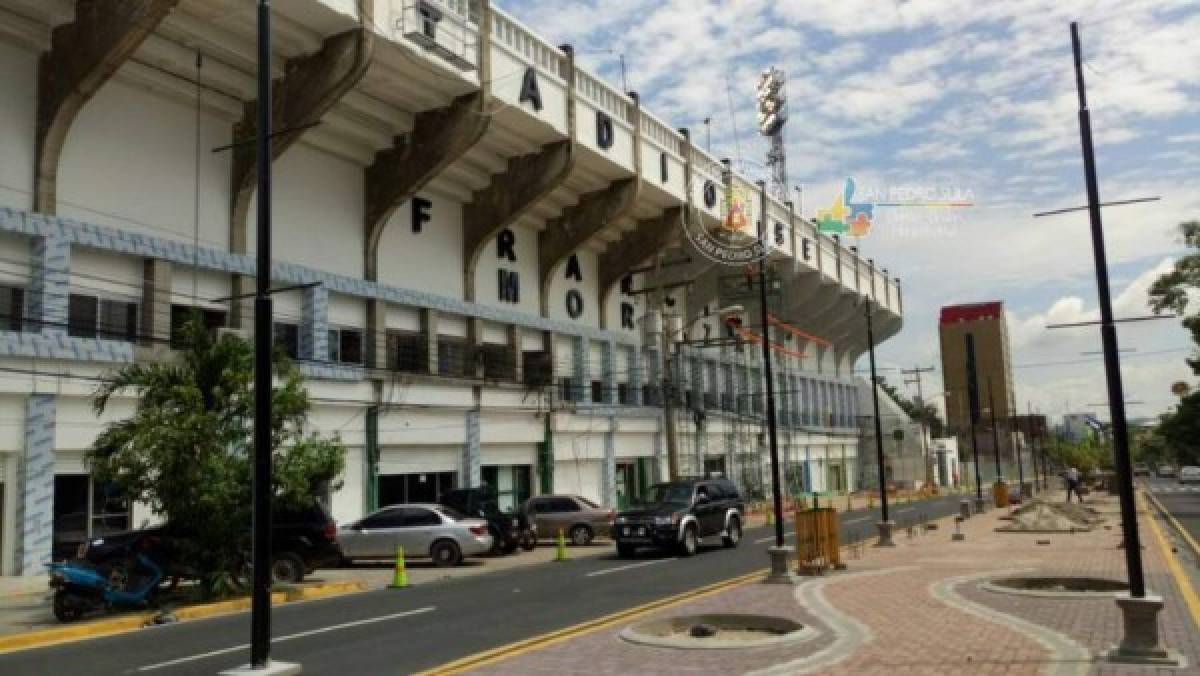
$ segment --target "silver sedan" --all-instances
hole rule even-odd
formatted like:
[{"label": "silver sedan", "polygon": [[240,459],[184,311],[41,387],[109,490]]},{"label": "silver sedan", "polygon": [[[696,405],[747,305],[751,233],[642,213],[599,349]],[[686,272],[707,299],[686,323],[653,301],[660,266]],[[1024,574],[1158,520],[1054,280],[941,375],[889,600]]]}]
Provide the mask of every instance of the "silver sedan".
[{"label": "silver sedan", "polygon": [[384,507],[355,522],[338,528],[338,539],[346,560],[394,560],[398,547],[403,547],[405,559],[430,558],[437,566],[455,566],[464,558],[486,554],[492,547],[493,539],[484,520],[467,516],[447,507],[431,504],[404,504]]}]

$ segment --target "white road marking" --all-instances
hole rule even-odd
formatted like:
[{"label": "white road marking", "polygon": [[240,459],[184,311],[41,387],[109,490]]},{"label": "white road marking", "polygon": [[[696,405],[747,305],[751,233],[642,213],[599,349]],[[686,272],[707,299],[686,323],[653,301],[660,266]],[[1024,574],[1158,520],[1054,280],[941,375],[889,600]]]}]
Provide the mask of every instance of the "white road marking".
[{"label": "white road marking", "polygon": [[649,560],[647,561],[633,563],[606,569],[595,571],[585,574],[585,577],[591,577],[609,574],[625,570],[676,560],[679,557],[669,557],[671,558]]},{"label": "white road marking", "polygon": [[841,523],[848,524],[852,524],[859,523],[870,520],[870,517],[862,517],[854,519],[848,520]]},{"label": "white road marking", "polygon": [[897,512],[898,514],[911,512],[914,511],[914,508],[904,508],[902,509],[898,509]]},{"label": "white road marking", "polygon": [[[434,611],[436,607],[429,606],[424,608],[343,623],[273,638],[271,643],[277,643],[342,629],[370,624],[422,614]],[[137,671],[143,672],[156,670],[202,659],[249,649],[251,644],[242,644],[231,647],[176,659],[138,668]]]},{"label": "white road marking", "polygon": [[[755,541],[755,544],[761,544],[775,540],[775,536],[773,535],[767,537],[761,538]],[[785,539],[793,537],[794,533],[790,532],[785,532],[784,537]]]}]

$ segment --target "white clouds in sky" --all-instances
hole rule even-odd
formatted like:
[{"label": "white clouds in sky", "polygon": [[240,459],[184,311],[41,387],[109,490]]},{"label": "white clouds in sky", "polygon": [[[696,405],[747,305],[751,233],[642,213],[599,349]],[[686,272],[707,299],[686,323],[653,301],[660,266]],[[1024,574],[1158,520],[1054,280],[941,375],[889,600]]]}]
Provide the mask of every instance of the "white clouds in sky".
[{"label": "white clouds in sky", "polygon": [[[1200,4],[1193,0],[1007,0],[998,3],[937,0],[588,0],[500,0],[528,25],[557,42],[574,43],[584,64],[603,68],[610,80],[619,77],[615,57],[586,52],[608,49],[626,55],[630,83],[650,110],[704,141],[701,119],[712,117],[713,154],[733,157],[739,144],[747,171],[758,171],[767,145],[755,135],[752,84],[759,70],[772,64],[787,70],[791,119],[787,131],[790,182],[804,184],[804,214],[827,207],[848,175],[882,192],[899,184],[970,188],[978,204],[941,223],[920,228],[920,215],[883,212],[861,249],[905,280],[906,329],[884,346],[884,354],[902,365],[937,358],[936,315],[940,305],[1005,297],[1013,311],[1014,360],[1054,359],[1076,350],[1070,339],[1034,328],[1095,313],[1094,273],[1086,214],[1033,220],[1034,212],[1084,203],[1075,87],[1068,24],[1080,20],[1103,200],[1159,195],[1162,202],[1104,210],[1109,262],[1135,281],[1118,291],[1119,310],[1145,314],[1144,288],[1169,259],[1182,254],[1176,224],[1200,217],[1200,38]],[[1051,401],[1066,392],[1103,392],[1102,369],[1021,370],[1017,378]],[[1189,377],[1181,354],[1129,362],[1130,376],[1148,391],[1161,389],[1156,379]],[[1175,321],[1136,329],[1139,343],[1177,347],[1188,340]],[[735,144],[729,94],[741,142]]]}]

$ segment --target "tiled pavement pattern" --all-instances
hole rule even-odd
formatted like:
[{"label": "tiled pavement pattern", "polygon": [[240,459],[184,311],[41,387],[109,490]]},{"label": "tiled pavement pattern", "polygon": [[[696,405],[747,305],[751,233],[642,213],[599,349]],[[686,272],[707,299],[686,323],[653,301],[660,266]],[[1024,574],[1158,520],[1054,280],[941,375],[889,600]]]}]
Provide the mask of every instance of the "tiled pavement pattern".
[{"label": "tiled pavement pattern", "polygon": [[[729,651],[686,651],[630,645],[616,636],[625,624],[585,634],[484,667],[471,673],[512,674],[744,673],[761,670],[765,673],[876,674],[1113,674],[1200,673],[1200,629],[1193,623],[1144,512],[1140,520],[1149,589],[1165,596],[1168,605],[1159,620],[1165,644],[1188,658],[1187,668],[1168,670],[1081,660],[1069,650],[1055,656],[1050,645],[1088,651],[1093,659],[1119,640],[1122,620],[1113,599],[1057,600],[1008,595],[982,590],[974,579],[947,585],[947,579],[986,573],[1003,574],[1030,573],[1126,579],[1115,498],[1096,495],[1090,504],[1107,513],[1108,522],[1091,533],[1038,535],[995,533],[1001,510],[972,518],[965,525],[966,542],[950,542],[951,525],[922,536],[899,533],[895,550],[868,548],[862,560],[849,560],[849,571],[804,582],[821,587],[818,595],[753,583],[650,614],[646,618],[712,611],[777,614],[812,624],[825,633],[814,641],[772,648]],[[840,656],[822,619],[834,614],[817,607],[821,598],[868,629],[866,640]],[[948,601],[934,594],[938,585],[954,590]],[[814,654],[820,663],[803,661]],[[811,605],[801,606],[802,595]]]}]

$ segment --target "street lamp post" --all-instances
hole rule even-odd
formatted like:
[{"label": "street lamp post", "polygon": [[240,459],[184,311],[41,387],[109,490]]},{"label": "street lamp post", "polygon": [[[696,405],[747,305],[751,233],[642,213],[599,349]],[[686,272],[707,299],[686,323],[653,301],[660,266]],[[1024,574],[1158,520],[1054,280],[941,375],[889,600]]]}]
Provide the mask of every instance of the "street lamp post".
[{"label": "street lamp post", "polygon": [[1101,317],[1101,333],[1111,417],[1124,540],[1130,592],[1116,598],[1124,619],[1124,636],[1119,646],[1108,655],[1112,660],[1177,666],[1179,658],[1162,647],[1158,633],[1158,616],[1164,605],[1162,596],[1147,594],[1141,557],[1141,547],[1134,493],[1123,387],[1118,354],[1118,345],[1111,300],[1090,118],[1082,67],[1082,52],[1077,22],[1071,22],[1071,30],[1074,64],[1079,102],[1079,122],[1088,201],[1088,207]]},{"label": "street lamp post", "polygon": [[994,460],[996,474],[995,479],[996,483],[1003,483],[1003,473],[1000,460],[999,451],[998,429],[996,418],[996,412],[993,395],[992,382],[989,375],[987,382],[989,408],[989,412],[993,442]]},{"label": "street lamp post", "polygon": [[767,194],[765,181],[758,181],[760,209],[759,239],[763,247],[763,257],[758,263],[758,284],[762,333],[761,345],[766,389],[766,411],[773,497],[775,544],[768,551],[771,561],[771,571],[767,582],[792,583],[792,578],[787,568],[791,550],[784,542],[783,506],[782,485],[780,473],[774,394],[774,383],[770,337],[770,324],[767,302],[768,298],[766,269],[770,252],[766,245],[767,227],[766,223],[767,207]]},{"label": "street lamp post", "polygon": [[890,520],[886,480],[885,461],[878,393],[878,382],[874,346],[873,324],[870,298],[864,298],[864,310],[865,314],[871,381],[871,388],[875,430],[877,465],[879,480],[879,487],[881,506],[881,520],[877,525],[879,536],[876,546],[883,547],[890,547],[895,546],[892,536],[894,523]]}]

